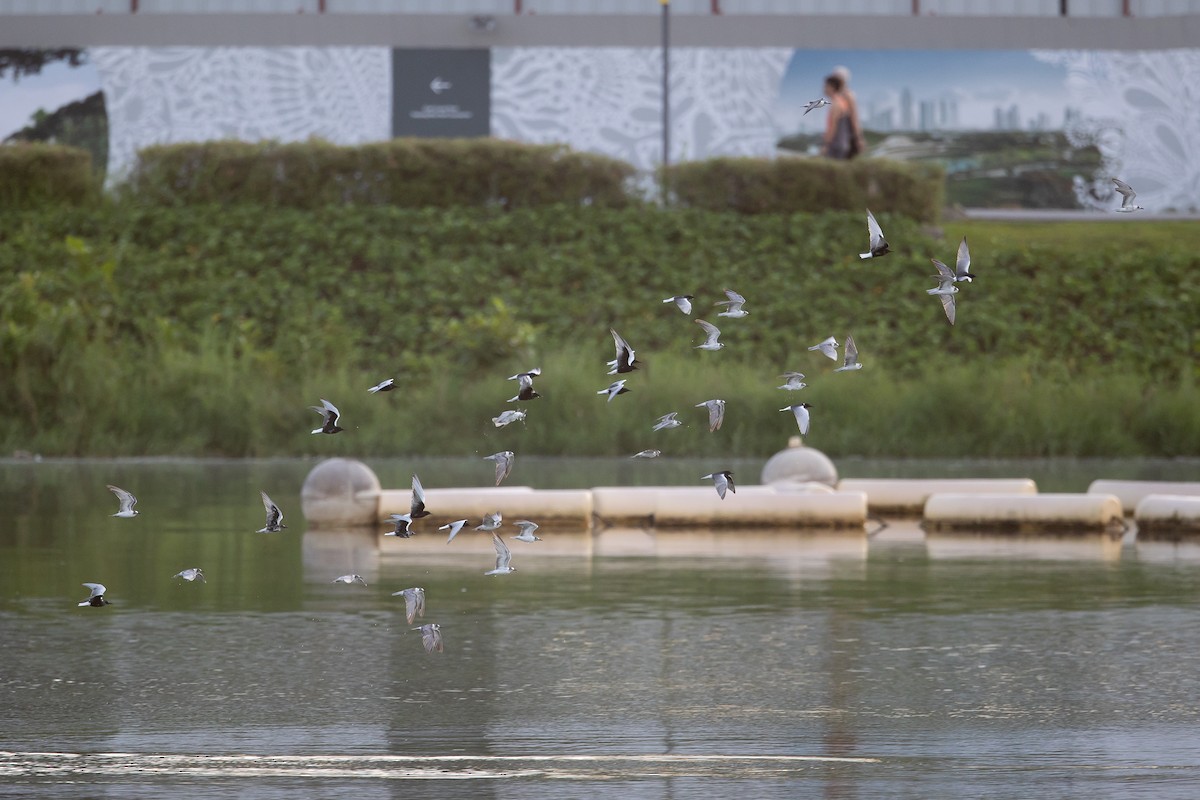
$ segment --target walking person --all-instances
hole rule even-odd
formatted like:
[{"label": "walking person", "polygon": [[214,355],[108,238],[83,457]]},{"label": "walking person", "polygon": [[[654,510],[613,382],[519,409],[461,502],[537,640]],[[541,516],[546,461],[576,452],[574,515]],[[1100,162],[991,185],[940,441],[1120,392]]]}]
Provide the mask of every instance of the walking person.
[{"label": "walking person", "polygon": [[856,105],[846,92],[844,80],[836,74],[831,74],[825,78],[824,93],[830,98],[830,103],[823,140],[822,154],[827,157],[842,160],[852,159],[862,151],[862,135],[858,124]]}]

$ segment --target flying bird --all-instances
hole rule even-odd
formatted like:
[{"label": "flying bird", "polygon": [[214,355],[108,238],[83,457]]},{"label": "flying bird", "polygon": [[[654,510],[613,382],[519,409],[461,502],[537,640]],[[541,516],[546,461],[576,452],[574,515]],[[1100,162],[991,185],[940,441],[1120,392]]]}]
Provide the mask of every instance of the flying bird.
[{"label": "flying bird", "polygon": [[411,489],[412,488],[409,517],[414,520],[429,516],[429,512],[426,511],[425,498],[423,487],[418,477],[414,474],[412,477]]},{"label": "flying bird", "polygon": [[807,435],[809,427],[810,417],[809,409],[813,407],[806,402],[788,406],[780,409],[781,412],[790,411],[794,414],[801,435]]},{"label": "flying bird", "polygon": [[368,389],[369,393],[390,392],[396,388],[394,378],[389,378]]},{"label": "flying bird", "polygon": [[475,527],[475,530],[487,532],[496,530],[501,526],[503,517],[501,512],[494,512],[485,514],[481,525]]},{"label": "flying bird", "polygon": [[520,528],[520,533],[510,538],[525,542],[543,541],[541,538],[533,534],[539,528],[539,524],[526,520],[519,520],[513,524]]},{"label": "flying bird", "polygon": [[946,316],[952,326],[955,322],[956,306],[954,295],[960,290],[954,285],[956,280],[955,273],[948,268],[945,264],[935,259],[930,260],[939,272],[939,286],[926,290],[928,294],[938,296]]},{"label": "flying bird", "polygon": [[486,575],[505,575],[517,571],[510,565],[511,559],[511,552],[509,548],[498,535],[492,532],[493,544],[497,554],[495,569],[483,573]]},{"label": "flying bird", "polygon": [[630,458],[641,459],[651,459],[659,457],[661,454],[661,450],[653,449],[646,449],[638,452],[631,456]]},{"label": "flying bird", "polygon": [[733,473],[727,469],[723,471],[715,472],[702,476],[702,479],[711,479],[721,500],[725,498],[727,491],[737,492],[733,479]]},{"label": "flying bird", "polygon": [[422,643],[427,654],[434,652],[443,652],[443,640],[440,625],[434,623],[430,623],[411,629],[420,631],[422,635]]},{"label": "flying bird", "polygon": [[750,314],[742,308],[746,301],[744,297],[738,293],[730,289],[723,289],[728,299],[714,304],[717,306],[725,306],[729,307],[723,312],[719,312],[718,316],[734,318],[741,318]]},{"label": "flying bird", "polygon": [[454,521],[446,525],[440,526],[437,530],[449,530],[447,545],[451,542],[467,522],[467,520],[465,519]]},{"label": "flying bird", "polygon": [[499,485],[511,472],[515,459],[515,454],[511,451],[501,451],[485,457],[484,460],[491,460],[495,462],[495,485]]},{"label": "flying bird", "polygon": [[730,317],[734,319],[739,319],[750,313],[743,308],[747,299],[732,289],[725,289],[725,296],[729,298],[712,304],[716,306],[729,306],[725,310],[716,315],[719,317]]},{"label": "flying bird", "polygon": [[691,300],[695,299],[693,295],[679,295],[667,298],[662,301],[665,304],[673,303],[686,315],[690,315],[692,310]]},{"label": "flying bird", "polygon": [[391,514],[388,521],[395,526],[393,530],[385,532],[383,536],[394,536],[402,538],[410,538],[416,533],[411,528],[412,519],[410,514]]},{"label": "flying bird", "polygon": [[625,386],[626,379],[622,379],[612,383],[605,389],[596,392],[600,395],[608,395],[606,402],[610,402],[614,397],[632,391]]},{"label": "flying bird", "polygon": [[805,388],[807,384],[803,382],[804,373],[796,372],[786,372],[778,377],[786,379],[785,384],[778,386],[778,389],[793,391]]},{"label": "flying bird", "polygon": [[716,326],[698,318],[695,322],[702,327],[706,335],[706,340],[701,344],[694,348],[711,351],[722,349],[725,345],[717,341],[722,333]]},{"label": "flying bird", "polygon": [[719,430],[723,422],[725,411],[725,401],[721,399],[711,399],[693,406],[698,408],[702,407],[707,408],[709,417],[709,430],[712,432]]},{"label": "flying bird", "polygon": [[539,393],[533,390],[533,378],[541,374],[541,368],[534,368],[526,372],[519,373],[508,378],[508,380],[518,380],[518,394],[508,400],[507,402],[528,401],[541,396]]},{"label": "flying bird", "polygon": [[860,259],[865,259],[875,257],[881,257],[889,252],[889,246],[877,221],[869,209],[867,211],[867,222],[870,239],[869,248],[869,252],[859,254]]},{"label": "flying bird", "polygon": [[660,417],[651,430],[654,431],[679,427],[682,423],[676,418],[678,412],[671,412]]},{"label": "flying bird", "polygon": [[[954,275],[955,282],[964,281],[970,283],[977,276],[969,271],[971,262],[969,250],[965,235],[960,243],[957,253]],[[939,276],[942,274],[939,269]]]},{"label": "flying bird", "polygon": [[266,515],[265,520],[265,526],[257,531],[257,533],[269,533],[278,532],[288,527],[283,524],[283,514],[280,509],[265,492],[260,490],[260,493]]},{"label": "flying bird", "polygon": [[1135,204],[1136,193],[1128,184],[1114,177],[1112,180],[1118,193],[1122,195],[1122,205],[1114,211],[1121,213],[1130,213],[1139,210],[1145,210],[1144,207]]},{"label": "flying bird", "polygon": [[860,370],[863,365],[858,362],[858,351],[852,336],[847,336],[844,351],[843,366],[836,368],[833,372]]},{"label": "flying bird", "polygon": [[613,329],[609,329],[614,340],[616,355],[613,361],[606,363],[611,368],[608,375],[631,372],[641,364],[635,359],[635,350]]},{"label": "flying bird", "polygon": [[87,606],[100,607],[111,604],[110,602],[105,599],[106,588],[104,585],[96,583],[84,583],[81,585],[90,590],[90,595],[88,599],[77,604],[80,607]]},{"label": "flying bird", "polygon": [[818,344],[808,348],[809,351],[818,351],[832,360],[836,361],[838,357],[837,353],[837,349],[840,345],[832,335]]},{"label": "flying bird", "polygon": [[345,574],[334,579],[331,583],[342,583],[346,584],[361,583],[365,588],[367,584],[363,578],[356,574]]},{"label": "flying bird", "polygon": [[423,617],[425,612],[425,590],[420,587],[413,587],[392,593],[392,596],[402,596],[405,601],[406,620],[408,624],[412,624],[414,620],[417,616]]},{"label": "flying bird", "polygon": [[516,410],[504,410],[499,416],[491,418],[495,428],[501,428],[518,421],[524,422],[527,416],[527,412]]},{"label": "flying bird", "polygon": [[804,115],[815,109],[825,106],[831,105],[831,101],[824,97],[821,97],[806,104],[804,108]]},{"label": "flying bird", "polygon": [[172,577],[177,578],[181,578],[186,581],[193,582],[198,579],[202,582],[206,583],[206,580],[201,568],[197,567],[198,568],[187,568],[177,573]]},{"label": "flying bird", "polygon": [[335,406],[327,400],[321,399],[322,406],[311,406],[310,408],[323,416],[323,421],[322,426],[311,431],[312,434],[335,434],[345,429],[338,426],[338,422],[340,417],[340,413],[336,406]]},{"label": "flying bird", "polygon": [[122,518],[131,518],[137,516],[140,512],[134,509],[138,499],[131,493],[119,487],[112,485],[107,485],[107,489],[113,493],[117,498],[119,502],[119,511],[111,516]]}]

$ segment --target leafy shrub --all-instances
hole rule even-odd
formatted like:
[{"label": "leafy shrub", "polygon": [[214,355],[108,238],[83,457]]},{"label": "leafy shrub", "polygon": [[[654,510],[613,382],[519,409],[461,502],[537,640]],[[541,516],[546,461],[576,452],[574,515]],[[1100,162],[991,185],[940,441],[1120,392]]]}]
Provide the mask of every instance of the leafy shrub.
[{"label": "leafy shrub", "polygon": [[95,200],[99,193],[99,183],[92,171],[91,155],[83,149],[52,144],[23,142],[0,145],[0,209],[54,204],[81,205]]},{"label": "leafy shrub", "polygon": [[[894,252],[876,261],[857,260],[867,234],[862,213],[740,215],[691,209],[550,207],[503,212],[495,208],[408,209],[340,205],[314,209],[99,203],[88,208],[49,207],[0,211],[0,401],[8,411],[0,423],[0,452],[22,449],[64,454],[470,453],[486,433],[499,448],[544,453],[607,454],[643,449],[653,418],[716,396],[731,402],[720,437],[694,426],[665,442],[668,454],[769,453],[795,430],[774,377],[787,369],[805,371],[815,411],[812,444],[834,454],[914,455],[1185,454],[1200,450],[1197,394],[1199,277],[1186,222],[1040,224],[947,223],[945,240],[930,239],[913,220],[879,212]],[[938,301],[924,293],[934,283],[929,258],[951,259],[961,235],[969,237],[978,281],[961,287],[956,326],[948,326]],[[495,430],[490,422],[515,390],[503,377],[536,365],[546,369],[527,425]],[[593,393],[611,382],[603,363],[612,357],[611,326],[629,340],[646,366],[629,378],[632,392],[609,405]],[[833,376],[834,363],[806,349],[830,334],[854,334],[865,370]],[[728,348],[718,353],[696,351],[700,327],[660,299],[678,293],[696,294],[694,315],[718,323]],[[358,433],[336,437],[310,437],[317,397],[334,400]],[[738,320],[710,317],[727,286],[745,294],[750,317]],[[404,389],[381,398],[365,389],[390,376]]]},{"label": "leafy shrub", "polygon": [[944,172],[934,165],[876,159],[859,159],[850,161],[798,158],[759,159],[751,158],[715,158],[703,161],[685,162],[670,166],[664,176],[675,202],[681,206],[717,211],[734,211],[745,214],[819,212],[834,210],[858,211],[870,207],[875,213],[890,212],[925,222],[937,221],[942,206],[944,190]]},{"label": "leafy shrub", "polygon": [[224,141],[159,145],[142,149],[125,188],[135,198],[160,204],[251,203],[270,206],[312,209],[332,205],[390,205],[408,208],[470,206],[496,206],[509,209],[564,203],[620,207],[634,202],[628,188],[635,170],[624,162],[603,156],[573,151],[562,145],[535,145],[502,140],[478,139],[397,139],[358,146],[338,146],[318,139],[295,143]]}]

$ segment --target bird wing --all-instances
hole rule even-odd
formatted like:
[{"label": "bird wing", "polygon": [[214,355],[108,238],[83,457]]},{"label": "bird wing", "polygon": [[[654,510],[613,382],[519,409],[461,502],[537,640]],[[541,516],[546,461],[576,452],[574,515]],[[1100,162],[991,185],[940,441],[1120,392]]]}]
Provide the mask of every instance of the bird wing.
[{"label": "bird wing", "polygon": [[89,589],[91,593],[90,598],[101,596],[106,593],[106,588],[104,585],[96,583],[83,583],[82,586]]},{"label": "bird wing", "polygon": [[867,222],[871,248],[873,249],[883,240],[884,236],[880,226],[870,210],[868,208],[867,213]]},{"label": "bird wing", "polygon": [[678,308],[684,313],[690,315],[692,310],[692,306],[689,298],[685,297],[678,297],[675,301]]},{"label": "bird wing", "polygon": [[716,343],[722,333],[716,326],[698,318],[695,322],[702,327],[706,334],[707,338],[705,344],[712,344]]},{"label": "bird wing", "polygon": [[799,430],[802,435],[807,435],[810,421],[810,416],[808,408],[802,405],[795,405],[792,408]]},{"label": "bird wing", "polygon": [[723,289],[724,292],[728,298],[728,300],[719,302],[718,305],[740,305],[745,303],[746,301],[744,297],[735,291],[730,289]]},{"label": "bird wing", "polygon": [[434,651],[443,652],[443,642],[440,628],[433,625],[424,625],[421,628],[423,646],[426,652],[430,653]]},{"label": "bird wing", "polygon": [[425,506],[425,494],[421,483],[417,475],[414,474],[412,478],[412,497],[410,507],[410,516],[414,518],[424,516]]},{"label": "bird wing", "polygon": [[707,403],[709,414],[710,431],[716,431],[722,426],[725,407],[724,401],[715,400]]},{"label": "bird wing", "polygon": [[340,412],[337,407],[327,400],[321,399],[323,409],[322,413],[326,414],[326,419],[335,426],[340,418]]},{"label": "bird wing", "polygon": [[609,329],[614,340],[616,355],[615,360],[617,366],[621,366],[622,354],[627,354],[627,364],[632,364],[634,357],[634,351],[624,339],[613,329]]},{"label": "bird wing", "polygon": [[137,504],[137,499],[132,493],[113,485],[107,485],[108,490],[114,493],[119,501],[120,510],[121,512],[132,510],[133,506]]},{"label": "bird wing", "polygon": [[419,599],[416,592],[410,589],[404,591],[403,595],[405,602],[406,619],[409,624],[413,622],[417,615],[419,604]]},{"label": "bird wing", "polygon": [[502,540],[499,536],[493,533],[493,543],[497,554],[496,563],[496,569],[501,570],[509,567],[511,560],[511,552],[508,546]]},{"label": "bird wing", "polygon": [[440,526],[438,530],[448,530],[450,531],[448,536],[447,543],[453,540],[460,530],[466,524],[467,520],[457,520],[446,525]]},{"label": "bird wing", "polygon": [[955,277],[954,273],[949,268],[946,264],[936,259],[930,259],[940,275],[938,275],[939,280],[948,280],[953,281]]},{"label": "bird wing", "polygon": [[263,502],[266,515],[266,528],[272,528],[282,525],[283,515],[280,509],[271,499],[266,492],[260,490],[260,494]]},{"label": "bird wing", "polygon": [[953,295],[947,294],[941,294],[939,297],[945,313],[951,325],[955,323],[956,305]]},{"label": "bird wing", "polygon": [[858,362],[858,351],[853,339],[852,336],[847,336],[847,338],[844,350],[844,366],[850,366]]},{"label": "bird wing", "polygon": [[807,348],[811,351],[819,351],[824,355],[832,360],[837,360],[837,354],[836,349],[838,345],[836,341],[835,337],[831,336],[818,344]]},{"label": "bird wing", "polygon": [[1121,180],[1114,177],[1112,180],[1115,185],[1116,191],[1124,197],[1122,205],[1128,205],[1134,200],[1136,194],[1130,185]]},{"label": "bird wing", "polygon": [[716,490],[720,498],[724,500],[729,487],[729,480],[724,473],[714,473],[712,476]]},{"label": "bird wing", "polygon": [[964,236],[958,248],[956,264],[956,272],[957,276],[962,276],[969,272],[971,260],[966,237]]}]

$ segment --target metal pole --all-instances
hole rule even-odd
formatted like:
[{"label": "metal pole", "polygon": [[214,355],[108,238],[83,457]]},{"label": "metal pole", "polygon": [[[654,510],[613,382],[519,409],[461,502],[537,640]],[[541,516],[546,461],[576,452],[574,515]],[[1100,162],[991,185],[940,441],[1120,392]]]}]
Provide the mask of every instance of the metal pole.
[{"label": "metal pole", "polygon": [[664,204],[669,203],[668,170],[670,163],[670,110],[669,77],[670,62],[669,41],[670,0],[660,0],[662,11],[662,147],[662,199]]},{"label": "metal pole", "polygon": [[1060,0],[1060,16],[1065,17],[1069,16],[1069,0]]}]

